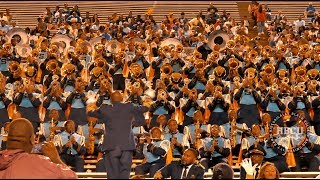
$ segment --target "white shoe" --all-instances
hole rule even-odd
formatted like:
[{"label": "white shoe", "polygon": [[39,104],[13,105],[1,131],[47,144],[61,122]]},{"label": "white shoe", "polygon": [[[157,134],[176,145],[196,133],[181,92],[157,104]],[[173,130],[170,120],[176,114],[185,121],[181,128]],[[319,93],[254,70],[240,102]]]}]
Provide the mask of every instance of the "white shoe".
[{"label": "white shoe", "polygon": [[258,26],[254,26],[253,29],[256,29],[257,27]]}]

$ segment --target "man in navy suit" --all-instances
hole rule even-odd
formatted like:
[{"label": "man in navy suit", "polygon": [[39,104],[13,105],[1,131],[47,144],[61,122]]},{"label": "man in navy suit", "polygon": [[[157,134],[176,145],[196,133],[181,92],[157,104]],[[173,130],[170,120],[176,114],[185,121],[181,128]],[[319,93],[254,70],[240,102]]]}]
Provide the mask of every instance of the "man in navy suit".
[{"label": "man in navy suit", "polygon": [[182,157],[181,161],[173,161],[169,164],[160,169],[154,176],[154,179],[159,179],[171,177],[171,179],[204,179],[204,173],[205,171],[203,166],[196,164],[196,160],[198,156],[198,152],[194,149],[192,148],[188,148],[190,149],[185,150]]},{"label": "man in navy suit", "polygon": [[144,119],[138,118],[141,113],[147,112],[148,108],[143,106],[135,106],[132,104],[127,103],[123,103],[123,96],[119,91],[115,91],[111,96],[112,106],[101,106],[98,110],[95,104],[89,105],[87,111],[89,116],[98,118],[101,122],[105,123],[105,132],[102,150],[105,152],[105,162],[107,173],[107,179],[129,179],[132,162],[133,151],[135,150],[135,145],[134,136],[131,128],[132,126],[132,120],[135,119],[135,121],[144,121]]}]

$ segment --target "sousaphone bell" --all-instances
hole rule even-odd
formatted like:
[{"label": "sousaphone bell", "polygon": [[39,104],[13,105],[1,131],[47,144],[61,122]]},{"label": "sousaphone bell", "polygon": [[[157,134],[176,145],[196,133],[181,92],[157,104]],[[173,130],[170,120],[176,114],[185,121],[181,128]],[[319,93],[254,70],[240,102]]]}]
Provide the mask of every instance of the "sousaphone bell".
[{"label": "sousaphone bell", "polygon": [[220,51],[225,49],[227,44],[227,43],[230,39],[229,35],[224,31],[220,30],[216,31],[215,31],[211,33],[210,34],[208,40],[208,44],[209,48],[213,50],[215,45],[219,45],[220,47]]}]

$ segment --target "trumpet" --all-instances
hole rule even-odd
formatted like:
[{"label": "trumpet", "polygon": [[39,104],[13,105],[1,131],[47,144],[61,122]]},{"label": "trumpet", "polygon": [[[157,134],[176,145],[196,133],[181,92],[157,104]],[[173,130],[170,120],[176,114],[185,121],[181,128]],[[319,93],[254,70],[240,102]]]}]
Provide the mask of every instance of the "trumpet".
[{"label": "trumpet", "polygon": [[201,59],[197,59],[195,62],[195,68],[201,70],[205,67],[205,61]]},{"label": "trumpet", "polygon": [[282,80],[283,83],[288,84],[289,84],[289,80],[290,81],[288,77],[284,77]]},{"label": "trumpet", "polygon": [[256,58],[258,55],[257,51],[253,50],[252,50],[248,53],[248,57],[251,59],[256,59]]}]

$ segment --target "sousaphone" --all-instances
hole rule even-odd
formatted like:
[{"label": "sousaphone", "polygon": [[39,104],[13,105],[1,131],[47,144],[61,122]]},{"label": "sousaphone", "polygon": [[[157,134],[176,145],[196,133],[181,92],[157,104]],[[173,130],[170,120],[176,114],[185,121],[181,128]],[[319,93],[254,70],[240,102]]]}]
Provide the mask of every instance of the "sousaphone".
[{"label": "sousaphone", "polygon": [[18,42],[18,44],[27,44],[29,40],[28,36],[24,29],[20,28],[14,28],[12,29],[8,32],[6,36],[7,42],[11,42],[12,37],[13,38],[16,38]]},{"label": "sousaphone", "polygon": [[226,47],[227,43],[230,39],[229,35],[224,31],[220,30],[216,31],[212,31],[214,32],[210,33],[208,40],[208,45],[210,49],[214,50],[214,46],[217,45],[221,46],[220,47],[220,51],[224,50]]},{"label": "sousaphone", "polygon": [[30,54],[31,56],[32,49],[29,44],[17,44],[16,46],[17,54],[21,57],[25,58],[29,56]]},{"label": "sousaphone", "polygon": [[182,44],[178,39],[174,38],[168,38],[160,42],[160,48],[163,48],[165,46],[174,47],[174,48],[178,45],[182,45]]},{"label": "sousaphone", "polygon": [[115,54],[121,51],[121,43],[119,41],[115,40],[111,40],[106,46],[106,48],[110,53]]},{"label": "sousaphone", "polygon": [[[69,49],[71,41],[72,41],[72,39],[66,35],[56,34],[56,35],[52,37],[51,41],[51,45],[52,44],[56,42],[58,42],[62,43],[62,45],[61,43],[62,47],[64,50]],[[65,53],[67,52],[65,51],[64,51]]]},{"label": "sousaphone", "polygon": [[92,49],[95,49],[95,45],[99,43],[101,43],[102,37],[94,37],[96,38],[92,38],[89,42],[91,46]]}]

